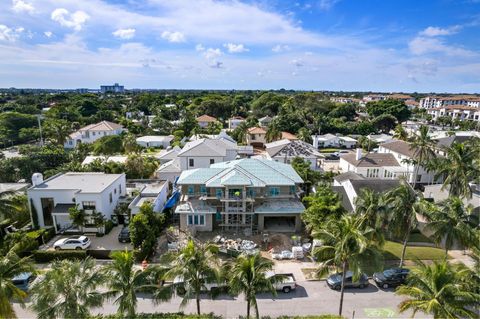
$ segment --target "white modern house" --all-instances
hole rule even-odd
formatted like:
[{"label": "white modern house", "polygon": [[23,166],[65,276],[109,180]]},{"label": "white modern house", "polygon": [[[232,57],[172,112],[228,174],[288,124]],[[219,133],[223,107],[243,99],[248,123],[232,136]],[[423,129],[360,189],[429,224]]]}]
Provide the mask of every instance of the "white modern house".
[{"label": "white modern house", "polygon": [[141,146],[146,148],[150,147],[161,148],[159,147],[166,149],[174,138],[172,134],[167,136],[146,136],[138,137],[136,140],[137,144]]},{"label": "white modern house", "polygon": [[347,136],[343,136],[331,134],[326,134],[322,135],[312,135],[312,142],[313,146],[317,149],[322,148],[329,148],[329,147],[350,149],[354,148],[357,144],[357,140],[353,138]]},{"label": "white modern house", "polygon": [[[70,172],[66,173],[61,173],[44,180],[42,174],[38,173],[33,174],[32,179],[32,185],[27,191],[28,198],[31,206],[32,219],[37,220],[40,227],[54,227],[57,233],[63,230],[72,229],[72,224],[69,214],[69,209],[76,206],[90,215],[94,212],[101,212],[106,219],[111,219],[115,208],[119,202],[120,198],[125,196],[126,188],[126,183],[125,174],[110,174],[91,172]],[[91,220],[89,225],[88,218],[85,230],[97,231]],[[32,216],[36,213],[36,217]]]},{"label": "white modern house", "polygon": [[266,144],[265,147],[267,155],[267,159],[269,159],[286,164],[290,164],[294,158],[299,157],[309,162],[310,162],[310,167],[315,170],[320,170],[320,159],[324,157],[312,146],[312,145],[300,140],[293,140],[283,139],[281,140]]},{"label": "white modern house", "polygon": [[384,143],[392,140],[393,138],[393,136],[387,134],[381,133],[383,134],[371,134],[366,136],[367,139],[373,142],[378,143]]},{"label": "white modern house", "polygon": [[121,134],[124,130],[122,126],[118,124],[106,121],[104,121],[97,123],[88,125],[69,135],[64,145],[65,148],[75,148],[78,144],[83,143],[92,143],[101,138],[105,136],[113,135],[117,135]]},{"label": "white modern house", "polygon": [[128,158],[128,156],[120,155],[108,156],[104,156],[100,155],[98,156],[91,155],[87,155],[89,156],[86,156],[81,165],[84,166],[92,163],[96,161],[97,160],[101,161],[103,163],[110,162],[114,162],[120,164],[125,164]]},{"label": "white modern house", "polygon": [[239,116],[234,116],[228,120],[228,128],[229,130],[233,130],[237,128],[241,123],[245,121],[245,119],[243,117]]},{"label": "white modern house", "polygon": [[165,181],[160,181],[152,183],[147,183],[141,187],[140,193],[132,200],[128,207],[132,215],[138,214],[143,204],[148,203],[152,203],[154,212],[161,213],[163,210],[166,202],[168,198],[169,183]]},{"label": "white modern house", "polygon": [[342,172],[352,172],[362,176],[368,179],[394,179],[406,174],[406,170],[402,167],[394,156],[394,155],[386,153],[371,153],[363,154],[361,149],[357,149],[355,153],[341,155],[340,158],[339,166]]}]

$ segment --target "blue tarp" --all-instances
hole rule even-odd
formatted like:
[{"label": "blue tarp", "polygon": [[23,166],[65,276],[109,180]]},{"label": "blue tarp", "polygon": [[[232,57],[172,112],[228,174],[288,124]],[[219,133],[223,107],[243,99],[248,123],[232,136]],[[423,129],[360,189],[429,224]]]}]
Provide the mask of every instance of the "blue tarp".
[{"label": "blue tarp", "polygon": [[164,209],[171,208],[175,206],[180,197],[180,192],[178,189],[174,189],[174,190],[171,196],[166,203],[164,207]]}]

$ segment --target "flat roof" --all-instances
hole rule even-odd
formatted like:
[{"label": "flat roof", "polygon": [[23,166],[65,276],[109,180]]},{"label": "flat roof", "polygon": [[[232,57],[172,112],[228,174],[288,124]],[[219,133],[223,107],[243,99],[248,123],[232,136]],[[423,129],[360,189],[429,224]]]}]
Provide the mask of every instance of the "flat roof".
[{"label": "flat roof", "polygon": [[27,188],[29,184],[27,183],[0,183],[0,194],[11,191],[16,192]]},{"label": "flat roof", "polygon": [[97,172],[69,172],[67,173],[59,174],[47,179],[42,183],[36,186],[32,186],[29,190],[77,190],[82,193],[100,193],[125,174],[108,174]]}]

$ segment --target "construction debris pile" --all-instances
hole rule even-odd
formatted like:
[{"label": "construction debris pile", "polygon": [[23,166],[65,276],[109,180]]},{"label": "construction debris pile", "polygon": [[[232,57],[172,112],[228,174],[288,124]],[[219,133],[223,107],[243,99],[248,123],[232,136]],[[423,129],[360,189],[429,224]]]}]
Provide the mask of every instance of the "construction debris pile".
[{"label": "construction debris pile", "polygon": [[226,238],[219,235],[214,238],[213,242],[218,245],[219,245],[220,251],[236,251],[239,253],[244,253],[248,255],[252,255],[259,252],[258,245],[254,242],[250,240],[244,240],[240,238],[234,239],[236,240]]}]

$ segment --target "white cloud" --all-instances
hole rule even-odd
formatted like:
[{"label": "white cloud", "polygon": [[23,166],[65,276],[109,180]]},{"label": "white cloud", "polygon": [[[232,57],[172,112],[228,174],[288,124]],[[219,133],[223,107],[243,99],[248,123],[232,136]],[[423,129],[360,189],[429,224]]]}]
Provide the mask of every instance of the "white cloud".
[{"label": "white cloud", "polygon": [[205,50],[205,48],[202,44],[198,44],[195,46],[195,50],[198,52],[201,52]]},{"label": "white cloud", "polygon": [[290,50],[290,47],[287,45],[282,45],[279,44],[275,45],[272,49],[273,52],[278,53],[288,51]]},{"label": "white cloud", "polygon": [[219,57],[223,54],[221,50],[218,48],[208,48],[204,53],[204,57],[208,59],[214,59]]},{"label": "white cloud", "polygon": [[238,44],[228,43],[223,45],[225,46],[223,47],[227,48],[228,52],[231,53],[238,53],[247,52],[250,50],[243,45],[244,44]]},{"label": "white cloud", "polygon": [[176,31],[177,32],[164,31],[161,35],[162,38],[165,39],[170,42],[176,43],[185,42],[186,40],[185,36],[183,33]]},{"label": "white cloud", "polygon": [[127,28],[129,29],[119,29],[113,32],[112,34],[116,37],[122,39],[130,39],[134,37],[135,35],[136,30],[132,28]]},{"label": "white cloud", "polygon": [[428,27],[424,30],[419,33],[422,36],[426,36],[430,37],[441,36],[451,35],[457,33],[461,28],[461,26],[457,25],[447,28],[443,28],[430,26]]},{"label": "white cloud", "polygon": [[452,56],[473,56],[477,55],[473,52],[462,48],[449,45],[445,44],[441,39],[419,36],[418,36],[409,42],[409,48],[412,53],[416,55],[421,55],[431,53],[441,53]]},{"label": "white cloud", "polygon": [[300,59],[294,59],[290,61],[290,64],[294,65],[296,67],[300,67],[304,66],[304,62]]},{"label": "white cloud", "polygon": [[34,13],[35,9],[33,5],[30,3],[26,2],[22,0],[12,0],[12,10],[15,12],[19,13],[26,12],[30,14]]},{"label": "white cloud", "polygon": [[322,10],[327,11],[329,10],[339,2],[341,0],[320,0],[319,4],[319,8]]},{"label": "white cloud", "polygon": [[56,8],[51,14],[51,19],[57,22],[61,25],[65,27],[72,28],[76,31],[80,31],[84,23],[91,17],[85,12],[80,10],[70,13],[67,9],[63,8]]},{"label": "white cloud", "polygon": [[52,37],[53,35],[54,34],[50,31],[46,31],[45,33],[44,31],[44,35],[48,38]]},{"label": "white cloud", "polygon": [[0,24],[0,41],[6,41],[13,42],[17,40],[22,32],[24,31],[24,27],[19,27],[14,29],[9,27],[5,25]]}]

